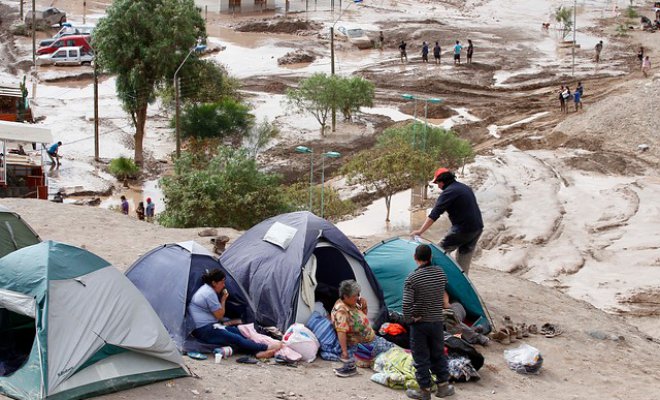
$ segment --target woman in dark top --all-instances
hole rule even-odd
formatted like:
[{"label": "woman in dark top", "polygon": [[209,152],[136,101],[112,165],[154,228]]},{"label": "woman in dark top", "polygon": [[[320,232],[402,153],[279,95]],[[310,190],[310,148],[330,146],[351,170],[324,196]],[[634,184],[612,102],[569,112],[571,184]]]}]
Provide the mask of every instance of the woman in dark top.
[{"label": "woman in dark top", "polygon": [[468,39],[467,58],[467,63],[470,64],[471,64],[472,60],[473,52],[474,49],[472,41],[469,39]]}]

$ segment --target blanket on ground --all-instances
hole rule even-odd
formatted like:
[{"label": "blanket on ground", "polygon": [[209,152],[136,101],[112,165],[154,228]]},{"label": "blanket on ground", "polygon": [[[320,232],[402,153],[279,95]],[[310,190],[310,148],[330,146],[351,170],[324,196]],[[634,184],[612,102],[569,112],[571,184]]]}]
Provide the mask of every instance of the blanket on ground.
[{"label": "blanket on ground", "polygon": [[[259,334],[254,327],[254,324],[249,324],[239,325],[238,328],[242,335],[247,338],[257,343],[269,345],[278,343],[278,341],[272,338],[265,335]],[[282,357],[288,361],[299,361],[302,357],[302,355],[289,348],[285,344],[275,355]]]}]

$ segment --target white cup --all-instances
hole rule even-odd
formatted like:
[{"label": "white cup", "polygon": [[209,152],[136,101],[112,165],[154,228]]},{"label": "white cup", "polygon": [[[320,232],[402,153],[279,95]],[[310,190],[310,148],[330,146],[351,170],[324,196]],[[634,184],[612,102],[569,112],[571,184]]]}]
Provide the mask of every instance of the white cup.
[{"label": "white cup", "polygon": [[215,364],[220,364],[222,360],[223,356],[222,354],[216,353],[215,356]]}]

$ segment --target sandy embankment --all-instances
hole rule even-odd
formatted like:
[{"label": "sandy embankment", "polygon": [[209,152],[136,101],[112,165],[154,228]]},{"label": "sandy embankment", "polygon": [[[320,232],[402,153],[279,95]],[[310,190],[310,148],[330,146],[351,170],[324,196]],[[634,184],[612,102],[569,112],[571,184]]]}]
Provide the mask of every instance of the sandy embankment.
[{"label": "sandy embankment", "polygon": [[[516,321],[541,324],[548,321],[562,325],[565,330],[564,335],[550,339],[534,335],[523,341],[540,349],[545,360],[542,374],[538,376],[523,376],[510,371],[505,365],[502,352],[507,347],[496,343],[483,350],[486,360],[479,383],[459,384],[457,397],[468,400],[526,398],[551,399],[622,399],[651,400],[657,398],[652,388],[660,386],[660,361],[657,357],[660,345],[647,339],[641,332],[625,323],[622,318],[605,313],[584,302],[576,300],[557,291],[502,272],[476,267],[471,276],[498,322],[503,315],[509,315]],[[391,390],[368,381],[370,372],[363,369],[358,377],[341,380],[333,375],[331,363],[319,361],[293,369],[274,365],[244,366],[229,360],[218,366],[209,361],[187,360],[187,364],[201,379],[188,378],[159,383],[102,397],[109,399],[138,398],[144,399],[181,398],[213,399],[218,398],[265,399],[282,398],[282,391],[290,399],[405,399],[403,392]],[[169,229],[139,221],[108,210],[32,200],[4,199],[2,204],[20,213],[44,239],[58,240],[85,247],[124,270],[143,253],[160,244],[197,238],[198,229]],[[597,339],[589,335],[588,331],[598,331],[626,338],[619,341]],[[240,232],[223,229],[223,233],[235,239]]]}]

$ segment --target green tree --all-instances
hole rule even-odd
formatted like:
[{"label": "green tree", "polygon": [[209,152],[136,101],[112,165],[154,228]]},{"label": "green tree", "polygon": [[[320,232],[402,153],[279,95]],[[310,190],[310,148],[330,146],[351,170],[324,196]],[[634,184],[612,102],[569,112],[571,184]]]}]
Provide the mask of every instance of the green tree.
[{"label": "green tree", "polygon": [[408,189],[419,183],[428,181],[432,172],[439,166],[455,168],[474,156],[469,142],[459,138],[452,132],[440,128],[426,127],[421,123],[386,129],[378,139],[375,147],[360,153],[344,166],[342,172],[347,175],[349,182],[363,185],[367,190],[374,191],[385,200],[387,213],[385,221],[389,221],[391,201],[392,196],[398,192]]},{"label": "green tree", "polygon": [[396,146],[397,140],[407,140],[412,147],[422,150],[430,156],[433,164],[430,168],[436,165],[454,169],[459,167],[467,161],[472,160],[474,153],[470,142],[460,138],[452,131],[440,128],[428,126],[428,127],[421,123],[413,123],[400,127],[387,128],[378,138],[377,144],[381,146],[388,146],[388,141],[394,141]]},{"label": "green tree", "polygon": [[246,229],[267,218],[288,211],[292,209],[280,184],[279,176],[259,171],[257,164],[245,149],[238,149],[227,147],[220,147],[215,156],[208,159],[201,169],[194,158],[199,156],[185,151],[175,162],[174,175],[162,178],[161,185],[165,199],[166,210],[159,215],[159,221],[162,225],[170,227],[223,226],[239,229]]},{"label": "green tree", "polygon": [[[180,79],[180,100],[184,103],[214,103],[227,98],[239,99],[238,89],[240,88],[240,83],[237,79],[230,77],[223,66],[211,60],[193,58],[188,60],[184,65],[178,75]],[[175,104],[175,94],[174,87],[168,84],[159,90],[159,96],[164,106],[171,110],[174,110]]]},{"label": "green tree", "polygon": [[321,135],[324,135],[328,116],[333,107],[338,107],[338,101],[340,90],[339,78],[335,75],[329,76],[323,73],[316,73],[311,76],[300,81],[298,88],[287,90],[288,105],[298,112],[307,112],[313,115],[321,126]]},{"label": "green tree", "polygon": [[262,121],[262,122],[253,127],[248,135],[245,146],[249,151],[252,157],[256,157],[261,150],[273,139],[279,136],[280,130],[265,118]]},{"label": "green tree", "polygon": [[340,86],[339,107],[343,114],[346,120],[351,120],[352,114],[359,111],[361,107],[369,107],[373,106],[373,102],[375,89],[375,85],[371,82],[361,77],[355,76],[356,77],[344,78],[340,78]]},{"label": "green tree", "polygon": [[560,24],[560,28],[562,33],[562,39],[565,39],[571,31],[573,27],[573,23],[572,16],[573,12],[571,8],[564,7],[560,5],[555,11],[555,20]]},{"label": "green tree", "polygon": [[172,78],[175,71],[197,39],[206,36],[204,21],[195,5],[193,0],[116,0],[108,10],[106,16],[100,20],[95,30],[93,45],[96,51],[96,62],[102,69],[117,75],[116,81],[117,93],[126,111],[131,115],[135,128],[135,162],[140,166],[143,161],[143,142],[148,104],[154,101],[158,85],[167,85]]}]

